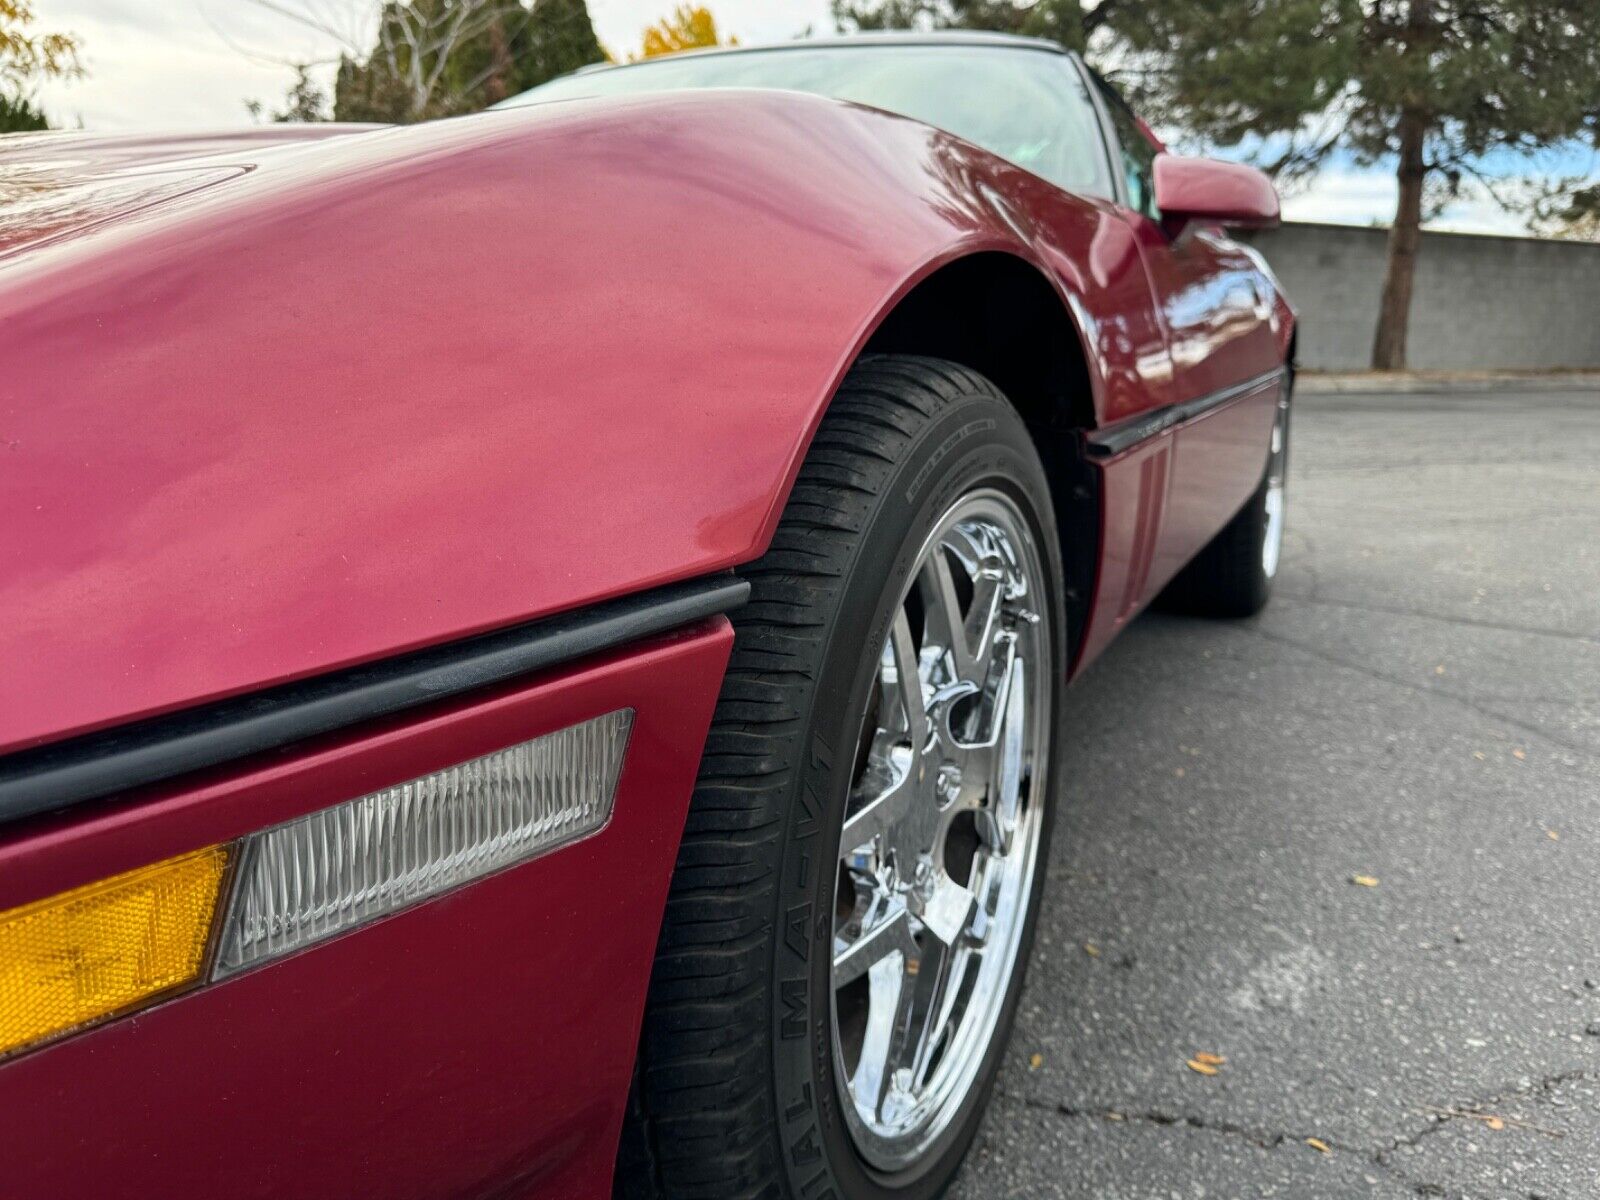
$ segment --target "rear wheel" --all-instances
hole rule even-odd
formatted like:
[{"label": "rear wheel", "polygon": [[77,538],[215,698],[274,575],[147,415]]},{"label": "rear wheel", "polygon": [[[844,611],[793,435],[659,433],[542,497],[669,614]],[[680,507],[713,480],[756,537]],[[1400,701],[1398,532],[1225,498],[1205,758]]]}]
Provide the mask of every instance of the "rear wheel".
[{"label": "rear wheel", "polygon": [[736,618],[736,647],[707,745],[663,925],[642,1040],[639,1081],[619,1172],[619,1192],[673,1196],[935,1196],[949,1181],[972,1138],[1012,1020],[1039,905],[1051,821],[1052,735],[1065,646],[1058,549],[1044,474],[1022,422],[993,385],[968,370],[932,359],[868,358],[851,373],[819,429],[768,555],[748,571],[753,600]]},{"label": "rear wheel", "polygon": [[1266,467],[1259,486],[1241,510],[1173,580],[1160,597],[1160,607],[1207,616],[1233,618],[1252,616],[1266,606],[1280,564],[1284,529],[1289,438],[1289,392],[1286,386],[1280,393]]}]

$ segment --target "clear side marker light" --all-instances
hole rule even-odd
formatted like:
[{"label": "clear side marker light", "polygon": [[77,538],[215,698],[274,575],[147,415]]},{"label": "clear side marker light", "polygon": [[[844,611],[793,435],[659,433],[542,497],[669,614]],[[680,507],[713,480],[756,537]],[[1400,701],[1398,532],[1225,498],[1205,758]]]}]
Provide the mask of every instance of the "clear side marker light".
[{"label": "clear side marker light", "polygon": [[532,858],[598,830],[608,821],[634,714],[632,709],[622,709],[254,834],[243,841],[232,898],[218,949],[213,977],[220,978],[295,951]]}]

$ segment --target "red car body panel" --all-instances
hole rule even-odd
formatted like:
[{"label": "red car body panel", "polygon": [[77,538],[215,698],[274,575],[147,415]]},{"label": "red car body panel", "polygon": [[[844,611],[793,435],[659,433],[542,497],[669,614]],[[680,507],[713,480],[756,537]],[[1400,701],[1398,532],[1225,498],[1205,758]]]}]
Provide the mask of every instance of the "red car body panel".
[{"label": "red car body panel", "polygon": [[[1222,405],[1090,463],[1100,482],[1097,559],[1074,670],[1081,670],[1242,503],[1259,479],[1292,317],[1256,259],[1203,230],[1171,243],[1155,224],[1110,202],[1074,196],[969,144],[902,117],[794,93],[707,91],[540,105],[400,130],[345,129],[156,139],[26,139],[0,147],[39,183],[34,219],[0,225],[0,623],[0,752],[18,751],[545,617],[752,562],[766,550],[815,427],[845,371],[898,302],[935,271],[977,252],[1012,255],[1044,276],[1081,339],[1095,431],[1123,429],[1211,391],[1257,380]],[[638,711],[611,824],[588,840],[283,960],[0,1063],[0,1145],[10,1200],[73,1195],[606,1196],[662,901],[732,634],[724,618],[613,654],[0,831],[0,910],[288,819],[629,703]]]},{"label": "red car body panel", "polygon": [[10,135],[0,147],[7,187],[0,213],[0,258],[29,246],[84,230],[100,222],[126,216],[246,172],[264,151],[315,143],[323,139],[379,127],[328,122],[311,125],[281,125],[205,133],[99,136],[77,133],[45,133]]},{"label": "red car body panel", "polygon": [[1146,440],[1100,464],[1102,483],[1100,556],[1089,620],[1079,654],[1079,669],[1097,656],[1239,509],[1260,481],[1264,446],[1275,418],[1279,382],[1272,379],[1175,430]]},{"label": "red car body panel", "polygon": [[0,658],[30,686],[0,693],[0,750],[14,749],[466,635],[752,560],[767,544],[814,424],[857,349],[898,297],[940,263],[982,249],[1048,261],[1088,341],[1098,410],[1108,421],[1162,401],[1167,362],[1151,328],[1131,231],[1109,204],[1072,199],[1033,176],[922,124],[818,98],[777,93],[708,92],[546,105],[260,154],[251,171],[0,260],[0,422],[7,451],[0,506],[10,568],[0,580]]},{"label": "red car body panel", "polygon": [[59,817],[27,824],[0,845],[0,909],[82,882],[239,835],[621,707],[634,707],[635,719],[610,823],[583,841],[269,965],[0,1064],[0,1150],[7,1200],[227,1196],[416,1198],[496,1195],[606,1197],[660,914],[688,797],[733,635],[726,617],[568,671],[305,747],[300,752],[144,794],[76,821]]}]

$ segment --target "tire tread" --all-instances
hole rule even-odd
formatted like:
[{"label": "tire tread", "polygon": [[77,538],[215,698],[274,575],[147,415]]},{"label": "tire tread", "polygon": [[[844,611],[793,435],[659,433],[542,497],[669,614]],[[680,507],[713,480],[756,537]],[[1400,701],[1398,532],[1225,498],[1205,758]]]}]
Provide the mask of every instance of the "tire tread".
[{"label": "tire tread", "polygon": [[974,392],[1004,399],[989,381],[957,364],[909,356],[865,357],[853,368],[818,428],[767,555],[739,573],[753,585],[749,603],[733,617],[736,639],[705,749],[669,893],[644,1022],[638,1079],[618,1164],[617,1196],[756,1200],[784,1195],[770,1133],[777,1120],[766,1073],[759,1068],[767,1037],[766,973],[785,815],[780,808],[796,770],[807,702],[818,676],[824,641],[861,530],[915,434],[945,406]]}]

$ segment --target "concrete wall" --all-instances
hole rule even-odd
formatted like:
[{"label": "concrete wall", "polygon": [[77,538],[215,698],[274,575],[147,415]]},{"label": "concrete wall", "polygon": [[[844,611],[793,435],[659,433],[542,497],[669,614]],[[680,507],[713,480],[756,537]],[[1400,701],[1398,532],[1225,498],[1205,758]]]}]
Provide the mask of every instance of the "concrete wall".
[{"label": "concrete wall", "polygon": [[[1600,367],[1600,244],[1425,232],[1418,264],[1408,346],[1409,367],[1420,369],[1539,369],[1565,367]],[[1239,234],[1262,251],[1300,313],[1299,359],[1304,368],[1326,370],[1356,370],[1368,368],[1384,269],[1387,231],[1379,229],[1295,223],[1277,229]]]}]

